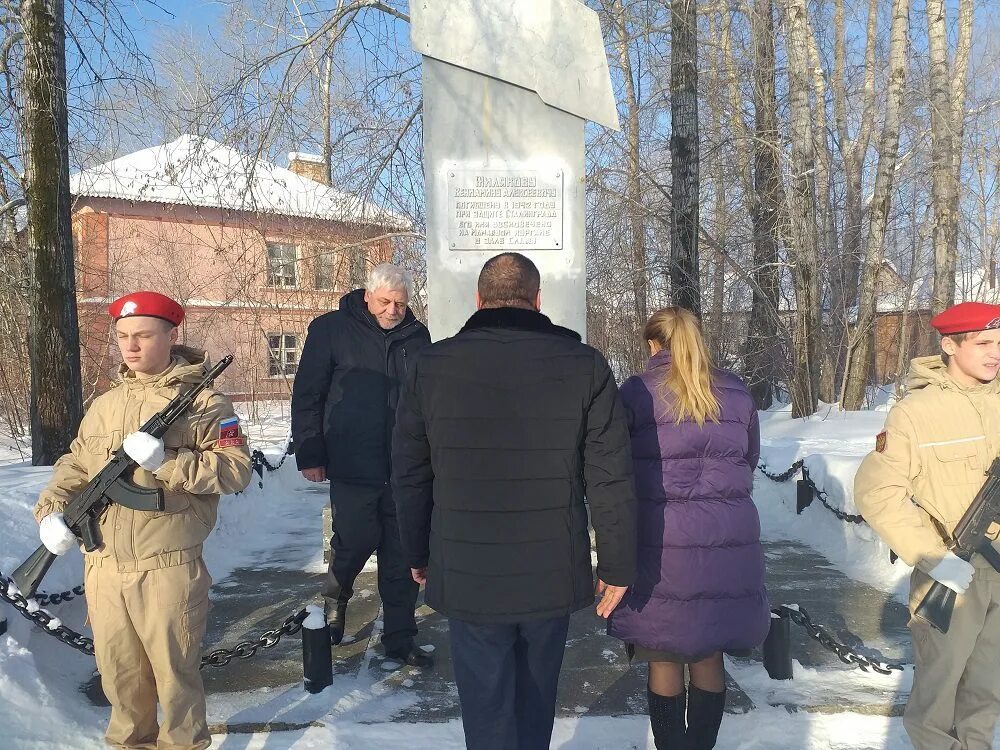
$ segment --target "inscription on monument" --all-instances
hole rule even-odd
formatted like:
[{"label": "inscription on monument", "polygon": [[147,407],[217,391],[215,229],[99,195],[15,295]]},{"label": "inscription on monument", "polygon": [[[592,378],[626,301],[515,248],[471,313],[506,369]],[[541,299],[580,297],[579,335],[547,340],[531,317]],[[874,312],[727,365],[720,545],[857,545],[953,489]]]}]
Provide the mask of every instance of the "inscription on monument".
[{"label": "inscription on monument", "polygon": [[450,169],[448,173],[449,247],[454,250],[557,250],[563,248],[563,176],[561,170],[518,170]]}]

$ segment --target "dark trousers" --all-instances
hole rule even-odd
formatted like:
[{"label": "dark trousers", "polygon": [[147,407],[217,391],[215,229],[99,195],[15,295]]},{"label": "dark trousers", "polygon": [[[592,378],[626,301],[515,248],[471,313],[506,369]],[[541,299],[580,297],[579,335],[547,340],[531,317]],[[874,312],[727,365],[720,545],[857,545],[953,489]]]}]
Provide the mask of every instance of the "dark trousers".
[{"label": "dark trousers", "polygon": [[515,624],[489,625],[471,623],[455,619],[449,619],[452,664],[459,693],[466,743],[468,750],[548,750],[553,728],[558,681],[566,643],[569,615],[555,618]]},{"label": "dark trousers", "polygon": [[396,513],[390,486],[357,485],[331,482],[331,500],[333,523],[330,560],[324,594],[333,606],[337,600],[347,601],[352,597],[355,580],[373,553],[377,552],[378,588],[383,607],[383,628],[382,642],[387,651],[410,650],[417,631],[414,611],[420,586],[412,580],[409,568],[404,562]]}]

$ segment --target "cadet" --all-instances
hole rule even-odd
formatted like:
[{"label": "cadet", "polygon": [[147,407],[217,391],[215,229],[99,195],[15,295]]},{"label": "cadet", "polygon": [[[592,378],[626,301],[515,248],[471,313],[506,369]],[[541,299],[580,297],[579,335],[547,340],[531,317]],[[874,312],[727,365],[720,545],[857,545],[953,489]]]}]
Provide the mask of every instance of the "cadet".
[{"label": "cadet", "polygon": [[[113,747],[170,750],[191,750],[209,747],[204,690],[200,672],[201,643],[206,626],[211,580],[202,558],[202,544],[215,524],[219,496],[244,489],[251,478],[250,457],[230,400],[208,388],[160,440],[137,430],[180,392],[203,379],[209,367],[205,353],[176,344],[184,311],[178,303],[155,292],[139,292],[120,298],[109,306],[124,362],[116,385],[91,403],[69,452],[56,462],[53,476],[35,507],[42,543],[55,554],[65,554],[77,541],[63,520],[61,510],[105,465],[119,445],[139,464],[132,479],[139,486],[164,489],[164,512],[143,512],[112,504],[100,520],[103,546],[84,556],[86,597],[102,685],[113,709],[105,740]],[[157,720],[157,701],[162,708],[162,723]]]},{"label": "cadet", "polygon": [[[911,615],[935,579],[959,594],[947,635],[914,616],[910,622],[916,664],[913,688],[904,715],[904,725],[916,750],[990,750],[1000,706],[1000,672],[996,667],[1000,646],[1000,575],[978,554],[968,564],[949,550],[947,539],[983,484],[986,471],[1000,450],[1000,382],[996,378],[1000,364],[1000,306],[966,302],[948,309],[930,321],[941,335],[942,355],[913,359],[907,382],[907,395],[891,409],[873,452],[865,458],[855,479],[856,503],[867,521],[903,560],[913,567],[909,603]],[[989,533],[994,540],[1000,530],[995,523]]]}]

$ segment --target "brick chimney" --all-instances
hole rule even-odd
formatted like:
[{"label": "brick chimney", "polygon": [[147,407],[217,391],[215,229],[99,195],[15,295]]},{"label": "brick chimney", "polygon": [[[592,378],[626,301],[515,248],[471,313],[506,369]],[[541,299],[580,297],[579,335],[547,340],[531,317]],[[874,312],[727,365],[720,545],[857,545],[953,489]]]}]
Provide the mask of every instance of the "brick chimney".
[{"label": "brick chimney", "polygon": [[287,169],[303,177],[307,178],[324,185],[329,185],[328,173],[324,159],[318,155],[302,152],[292,152],[288,154],[289,165]]}]

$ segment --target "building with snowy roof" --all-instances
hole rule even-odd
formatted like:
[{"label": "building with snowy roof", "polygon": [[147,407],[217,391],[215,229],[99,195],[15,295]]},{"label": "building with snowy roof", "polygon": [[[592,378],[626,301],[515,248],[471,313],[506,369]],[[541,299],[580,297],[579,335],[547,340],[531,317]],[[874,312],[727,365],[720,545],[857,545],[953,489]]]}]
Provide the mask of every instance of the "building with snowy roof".
[{"label": "building with snowy roof", "polygon": [[230,352],[237,358],[226,374],[223,387],[237,399],[287,398],[309,321],[337,306],[341,295],[362,285],[367,268],[392,257],[392,237],[408,231],[408,218],[329,185],[324,160],[310,154],[292,152],[286,169],[211,140],[185,135],[169,143],[142,150],[72,175],[73,224],[85,383],[99,393],[119,362],[106,307],[112,299],[138,289],[156,290],[177,299],[188,311],[181,329],[181,342],[208,350],[214,360]]}]

